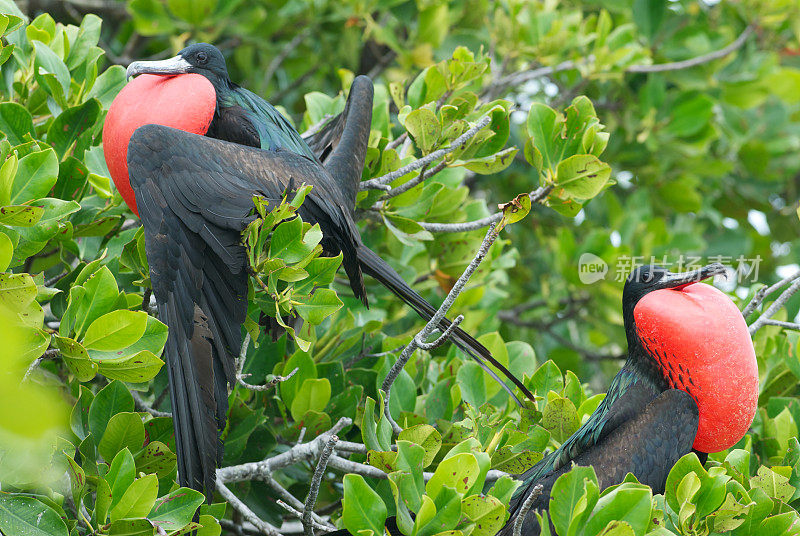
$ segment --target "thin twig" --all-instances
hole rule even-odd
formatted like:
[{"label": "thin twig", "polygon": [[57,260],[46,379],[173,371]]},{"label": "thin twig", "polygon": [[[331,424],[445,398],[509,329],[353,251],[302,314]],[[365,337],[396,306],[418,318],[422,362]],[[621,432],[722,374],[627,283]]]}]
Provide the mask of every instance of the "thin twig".
[{"label": "thin twig", "polygon": [[51,278],[45,281],[44,284],[45,287],[51,287],[59,281],[69,273],[70,272],[64,272]]},{"label": "thin twig", "polygon": [[475,125],[453,141],[449,146],[435,151],[422,158],[418,159],[403,167],[379,177],[362,182],[360,186],[360,190],[375,189],[382,189],[386,190],[385,186],[392,182],[396,179],[423,167],[451,153],[460,148],[470,139],[491,122],[491,116],[487,115],[480,119]]},{"label": "thin twig", "polygon": [[22,379],[23,383],[28,381],[30,376],[36,368],[40,365],[43,360],[55,358],[59,355],[59,349],[47,349],[43,354],[43,355],[34,360],[26,371]]},{"label": "thin twig", "polygon": [[271,379],[266,381],[264,385],[258,385],[250,384],[244,381],[251,374],[245,374],[242,372],[245,364],[247,351],[251,340],[250,332],[246,332],[237,362],[236,379],[238,384],[248,389],[261,392],[269,391],[278,384],[289,379],[297,373],[299,369],[295,368],[287,376],[275,376]]},{"label": "thin twig", "polygon": [[394,149],[403,143],[408,136],[408,132],[406,131],[393,140],[388,143],[387,144],[384,150]]},{"label": "thin twig", "polygon": [[432,350],[442,345],[450,337],[452,333],[460,324],[465,319],[463,315],[459,314],[445,330],[441,335],[431,342],[425,342],[423,338],[418,333],[415,337],[417,346],[421,349],[428,351]]},{"label": "thin twig", "polygon": [[309,492],[307,496],[301,518],[306,536],[314,536],[312,520],[313,509],[317,499],[321,482],[327,467],[328,461],[338,440],[337,435],[332,435],[328,440],[322,451],[311,482]]},{"label": "thin twig", "polygon": [[538,484],[533,489],[528,497],[526,498],[517,514],[513,527],[513,536],[521,536],[522,532],[522,528],[528,513],[531,509],[534,501],[542,494],[543,486],[542,484]]},{"label": "thin twig", "polygon": [[249,522],[255,526],[263,534],[269,536],[281,536],[278,528],[262,520],[230,491],[224,484],[222,480],[218,477],[216,483],[217,490],[227,502]]},{"label": "thin twig", "polygon": [[766,319],[763,323],[763,325],[769,325],[781,327],[785,329],[800,330],[800,323],[783,321],[771,319]]},{"label": "thin twig", "polygon": [[[503,215],[502,211],[481,219],[462,223],[442,223],[418,222],[423,229],[433,232],[467,232],[481,229],[490,225],[497,223],[501,219]],[[533,203],[540,202],[547,196],[552,189],[552,186],[542,186],[528,195]]]},{"label": "thin twig", "polygon": [[475,256],[453,286],[441,305],[419,333],[409,342],[391,368],[384,380],[381,387],[385,394],[385,401],[384,412],[395,433],[399,434],[402,430],[390,415],[389,406],[392,385],[418,347],[420,342],[426,340],[440,324],[456,299],[460,294],[474,272],[485,257],[498,235],[492,223]]},{"label": "thin twig", "polygon": [[256,385],[247,383],[243,380],[251,375],[249,374],[243,374],[237,375],[237,382],[238,384],[251,390],[263,392],[268,391],[275,387],[277,384],[287,380],[294,376],[298,372],[299,368],[295,367],[287,376],[275,376],[267,381],[266,381],[264,385]]},{"label": "thin twig", "polygon": [[[270,475],[266,475],[262,480],[281,496],[283,500],[294,508],[299,512],[304,507],[304,503],[294,496],[282,486]],[[313,515],[313,520],[321,526],[326,527],[326,531],[335,530],[335,527],[315,513]]]},{"label": "thin twig", "polygon": [[427,173],[427,166],[423,167],[417,177],[414,178],[386,192],[379,200],[379,202],[395,197],[402,194],[421,183],[426,179],[433,177],[447,167],[447,162],[443,160]]},{"label": "thin twig", "polygon": [[651,65],[637,65],[628,67],[625,71],[633,73],[653,73],[671,71],[686,69],[710,62],[725,57],[743,46],[748,36],[753,32],[754,28],[752,24],[747,26],[743,32],[731,43],[727,46],[719,50],[693,58],[681,61]]},{"label": "thin twig", "polygon": [[800,279],[800,272],[796,272],[772,285],[763,287],[757,291],[751,300],[742,311],[742,315],[746,318],[760,305],[766,297],[781,288],[782,288],[795,280]]},{"label": "thin twig", "polygon": [[147,404],[141,397],[137,391],[131,390],[131,394],[133,398],[137,411],[141,412],[145,412],[155,417],[172,417],[172,413],[160,411]]},{"label": "thin twig", "polygon": [[268,83],[285,59],[298,47],[311,31],[311,27],[307,27],[296,34],[294,38],[285,45],[269,64],[265,73],[264,80]]},{"label": "thin twig", "polygon": [[[301,520],[302,521],[303,512],[291,506],[282,500],[280,499],[276,501],[278,505],[282,507],[293,516]],[[312,519],[310,522],[310,525],[326,532],[330,532],[336,530],[335,528],[331,528],[316,521]]]},{"label": "thin twig", "polygon": [[501,87],[508,86],[517,86],[526,82],[532,80],[553,74],[557,72],[574,69],[579,65],[572,61],[566,61],[554,66],[547,66],[510,74],[500,78],[493,86]]},{"label": "thin twig", "polygon": [[800,280],[797,280],[782,293],[749,327],[749,331],[751,336],[757,332],[775,313],[785,305],[788,301],[800,288]]},{"label": "thin twig", "polygon": [[387,479],[388,477],[387,473],[375,467],[346,459],[332,453],[328,462],[329,467],[345,473],[356,473],[367,477],[379,479]]},{"label": "thin twig", "polygon": [[220,480],[225,483],[259,479],[271,474],[278,469],[289,466],[301,461],[314,459],[318,456],[325,444],[332,435],[336,435],[343,429],[353,424],[351,418],[342,417],[330,430],[321,434],[312,441],[291,447],[290,449],[270,458],[256,462],[250,462],[238,465],[217,469],[217,475]]},{"label": "thin twig", "polygon": [[321,130],[334,116],[330,114],[325,114],[322,119],[315,123],[311,125],[308,129],[301,133],[301,138],[307,138],[315,134]]}]

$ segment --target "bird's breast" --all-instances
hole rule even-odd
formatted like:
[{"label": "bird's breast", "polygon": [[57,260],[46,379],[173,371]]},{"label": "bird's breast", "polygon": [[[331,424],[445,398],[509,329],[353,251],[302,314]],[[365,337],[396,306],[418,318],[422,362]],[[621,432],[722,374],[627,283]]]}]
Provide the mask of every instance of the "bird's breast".
[{"label": "bird's breast", "polygon": [[637,334],[647,352],[656,362],[669,386],[681,389],[691,394],[697,403],[701,418],[693,447],[701,452],[715,452],[731,447],[743,437],[751,424],[757,407],[758,389],[758,369],[752,342],[744,319],[735,304],[723,293],[710,285],[692,284],[680,290],[660,290],[649,293],[639,300],[634,310]]}]

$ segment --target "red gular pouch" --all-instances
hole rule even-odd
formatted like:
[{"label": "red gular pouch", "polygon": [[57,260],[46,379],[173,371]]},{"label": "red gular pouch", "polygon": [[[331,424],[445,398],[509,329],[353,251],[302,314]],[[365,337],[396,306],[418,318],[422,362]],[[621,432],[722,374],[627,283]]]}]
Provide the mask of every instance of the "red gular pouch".
[{"label": "red gular pouch", "polygon": [[183,74],[170,76],[143,74],[135,78],[123,88],[112,103],[105,120],[103,132],[103,145],[106,162],[114,183],[131,210],[138,216],[138,212],[134,193],[130,185],[127,163],[128,144],[134,132],[138,127],[148,124],[159,124],[202,135],[206,133],[213,118],[216,105],[216,93],[212,84],[204,76],[197,74]]},{"label": "red gular pouch", "polygon": [[633,310],[638,335],[648,353],[657,361],[671,387],[682,389],[692,395],[699,408],[699,426],[693,447],[699,451],[711,453],[727,449],[739,441],[750,427],[756,412],[759,386],[757,362],[751,338],[745,321],[735,304],[723,293],[710,285],[695,283],[679,289],[664,289],[651,292],[641,298]]}]

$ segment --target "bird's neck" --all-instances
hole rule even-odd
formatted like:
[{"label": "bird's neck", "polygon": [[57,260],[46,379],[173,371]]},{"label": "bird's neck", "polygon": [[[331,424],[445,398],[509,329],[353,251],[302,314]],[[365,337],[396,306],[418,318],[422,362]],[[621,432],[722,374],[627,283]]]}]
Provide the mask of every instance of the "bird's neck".
[{"label": "bird's neck", "polygon": [[628,346],[628,354],[624,368],[629,370],[634,374],[648,381],[660,390],[666,390],[668,386],[658,360],[651,356],[643,344],[638,335],[634,319],[633,319],[632,310],[630,315],[625,314],[625,323],[626,335]]}]

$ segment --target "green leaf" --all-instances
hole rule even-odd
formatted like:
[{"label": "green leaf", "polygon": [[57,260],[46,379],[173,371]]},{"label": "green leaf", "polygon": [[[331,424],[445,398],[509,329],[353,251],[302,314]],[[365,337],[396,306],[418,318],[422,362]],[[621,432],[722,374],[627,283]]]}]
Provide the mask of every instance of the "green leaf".
[{"label": "green leaf", "polygon": [[475,527],[470,534],[470,536],[495,536],[498,531],[502,528],[505,522],[506,509],[501,501],[496,497],[489,495],[472,495],[462,500],[461,509],[463,514],[473,523]]},{"label": "green leaf", "polygon": [[362,531],[372,531],[373,536],[383,536],[385,522],[387,517],[387,509],[382,499],[366,482],[362,476],[355,474],[346,474],[343,478],[344,495],[342,501],[342,520],[345,527],[351,534],[358,534]]},{"label": "green leaf", "polygon": [[14,102],[4,102],[0,104],[0,132],[4,133],[9,141],[13,145],[19,145],[26,141],[26,134],[34,138],[34,133],[33,120],[30,112],[18,103]]},{"label": "green leaf", "polygon": [[148,474],[155,473],[161,478],[169,476],[171,472],[175,470],[177,457],[165,444],[160,441],[151,441],[144,448],[136,459],[136,465],[137,471]]},{"label": "green leaf", "polygon": [[36,499],[24,496],[4,494],[0,493],[0,532],[10,535],[39,536],[68,536],[68,531],[66,525],[57,512],[45,504]]},{"label": "green leaf", "polygon": [[113,65],[107,69],[97,77],[92,88],[87,95],[87,98],[92,98],[97,99],[104,108],[108,108],[113,100],[126,83],[126,79],[125,68],[119,65]]},{"label": "green leaf", "polygon": [[66,97],[69,93],[71,77],[67,67],[59,56],[45,44],[39,41],[35,40],[31,41],[36,53],[36,59],[35,64],[39,73],[52,73],[63,91],[58,97]]},{"label": "green leaf", "polygon": [[543,410],[542,415],[541,425],[550,432],[556,441],[562,442],[572,435],[578,428],[580,424],[576,408],[570,399],[560,397],[549,401]]},{"label": "green leaf", "polygon": [[31,227],[40,221],[44,213],[43,207],[24,205],[11,205],[9,206],[0,207],[0,223],[11,226]]},{"label": "green leaf", "polygon": [[426,108],[421,108],[411,112],[406,116],[404,124],[407,130],[424,154],[429,153],[437,143],[441,134],[441,125],[434,112]]},{"label": "green leaf", "polygon": [[89,349],[104,351],[113,351],[128,347],[140,339],[145,331],[148,315],[142,311],[118,310],[107,313],[93,321],[87,329],[82,342],[83,346]]},{"label": "green leaf", "polygon": [[510,147],[492,155],[484,157],[471,159],[462,164],[469,170],[482,175],[488,175],[497,173],[507,168],[513,162],[518,150],[516,147]]},{"label": "green leaf", "polygon": [[91,404],[89,411],[89,426],[91,431],[95,438],[102,438],[104,434],[109,421],[113,415],[123,412],[133,412],[135,407],[133,398],[128,390],[122,382],[115,380],[98,392]]},{"label": "green leaf", "polygon": [[583,200],[590,199],[599,194],[608,182],[611,174],[611,169],[609,165],[601,161],[595,155],[574,155],[559,163],[556,170],[556,184],[571,198]]},{"label": "green leaf", "polygon": [[56,335],[54,338],[54,342],[65,362],[79,381],[85,382],[93,379],[98,371],[98,365],[91,361],[88,354],[83,346],[79,343],[69,338]]},{"label": "green leaf", "polygon": [[788,478],[762,465],[758,468],[757,475],[750,478],[750,485],[761,489],[771,498],[786,502],[792,497],[795,491],[795,487],[790,484]]},{"label": "green leaf", "polygon": [[[442,446],[442,439],[441,435],[436,429],[429,425],[425,424],[419,424],[401,431],[398,437],[398,442],[402,440],[408,441],[421,446],[424,450],[423,468],[429,466],[433,461]],[[405,469],[411,470],[409,467]]]},{"label": "green leaf", "polygon": [[101,110],[100,103],[94,99],[90,99],[82,104],[68,109],[61,113],[51,124],[47,132],[47,139],[56,151],[60,157],[63,157],[72,144],[86,131],[93,128]]},{"label": "green leaf", "polygon": [[438,465],[433,475],[426,485],[426,494],[435,500],[438,494],[444,489],[449,487],[453,489],[458,493],[464,494],[470,489],[477,479],[480,471],[478,463],[475,457],[472,453],[461,453],[444,460]]},{"label": "green leaf", "polygon": [[714,101],[705,94],[688,92],[680,95],[677,99],[677,103],[671,108],[671,115],[672,119],[666,129],[670,133],[677,137],[688,137],[696,134],[702,130],[708,123],[713,114]]},{"label": "green leaf", "polygon": [[293,399],[291,406],[291,410],[292,418],[296,421],[300,421],[307,411],[323,411],[330,399],[331,391],[330,381],[326,378],[320,379],[306,379],[300,387]]},{"label": "green leaf", "polygon": [[[133,456],[128,448],[123,448],[114,457],[107,474],[103,477],[109,488],[110,499],[105,507],[106,510],[115,506],[123,496],[125,492],[135,480],[136,470]],[[104,517],[98,521],[105,522]]]},{"label": "green leaf", "polygon": [[137,413],[127,412],[123,412],[114,415],[110,418],[101,440],[98,445],[98,452],[107,460],[113,459],[120,450],[127,448],[132,452],[138,452],[142,449],[145,438],[144,427],[141,418]]},{"label": "green leaf", "polygon": [[13,255],[14,246],[12,241],[6,234],[0,233],[0,271],[6,271],[12,259]]},{"label": "green leaf", "polygon": [[642,34],[646,36],[651,42],[658,31],[666,11],[667,0],[634,0],[633,5],[633,19]]},{"label": "green leaf", "polygon": [[140,478],[133,482],[127,489],[117,505],[110,510],[110,518],[112,522],[123,518],[138,517],[142,517],[148,514],[153,508],[158,492],[158,481],[157,476],[151,474]]},{"label": "green leaf", "polygon": [[[300,302],[293,303],[294,308],[301,317],[313,325],[318,325],[322,323],[324,319],[336,312],[343,306],[343,303],[338,297],[334,290],[326,288],[318,288],[307,300]],[[294,299],[300,299],[296,295]]]},{"label": "green leaf", "polygon": [[58,159],[55,152],[51,149],[31,153],[20,159],[18,169],[11,188],[10,204],[22,204],[46,196],[55,184],[58,178]]},{"label": "green leaf", "polygon": [[193,516],[205,499],[203,494],[195,490],[182,487],[156,500],[151,512],[149,513],[148,518],[153,524],[169,532],[181,528],[192,521]]},{"label": "green leaf", "polygon": [[153,525],[146,519],[120,519],[112,522],[109,526],[109,536],[152,536],[154,531]]},{"label": "green leaf", "polygon": [[[451,487],[442,487],[438,489],[433,502],[433,515],[422,515],[422,509],[417,517],[415,525],[415,536],[429,536],[451,530],[455,529],[461,517],[462,512],[461,507],[462,498],[461,493]],[[430,493],[423,498],[423,509],[425,506],[425,499],[429,499]]]},{"label": "green leaf", "polygon": [[94,358],[90,350],[90,357],[96,360],[98,367],[98,372],[106,376],[110,379],[114,379],[132,383],[141,383],[146,382],[154,378],[158,373],[164,364],[162,360],[150,351],[143,350],[132,355],[128,354],[114,359],[102,359]]},{"label": "green leaf", "polygon": [[643,536],[649,527],[652,516],[652,490],[648,487],[641,484],[625,482],[609,493],[600,497],[593,510],[592,515],[585,524],[585,531],[589,534],[596,534],[606,527],[611,521],[623,521],[629,524],[637,536]]},{"label": "green leaf", "polygon": [[590,467],[575,466],[573,469],[559,477],[554,484],[551,491],[550,518],[558,534],[569,535],[575,534],[575,528],[583,526],[599,498],[599,492],[597,480],[594,469]]},{"label": "green leaf", "polygon": [[115,308],[119,295],[116,279],[107,266],[101,266],[83,285],[85,294],[76,306],[74,331],[78,337],[98,318]]}]

